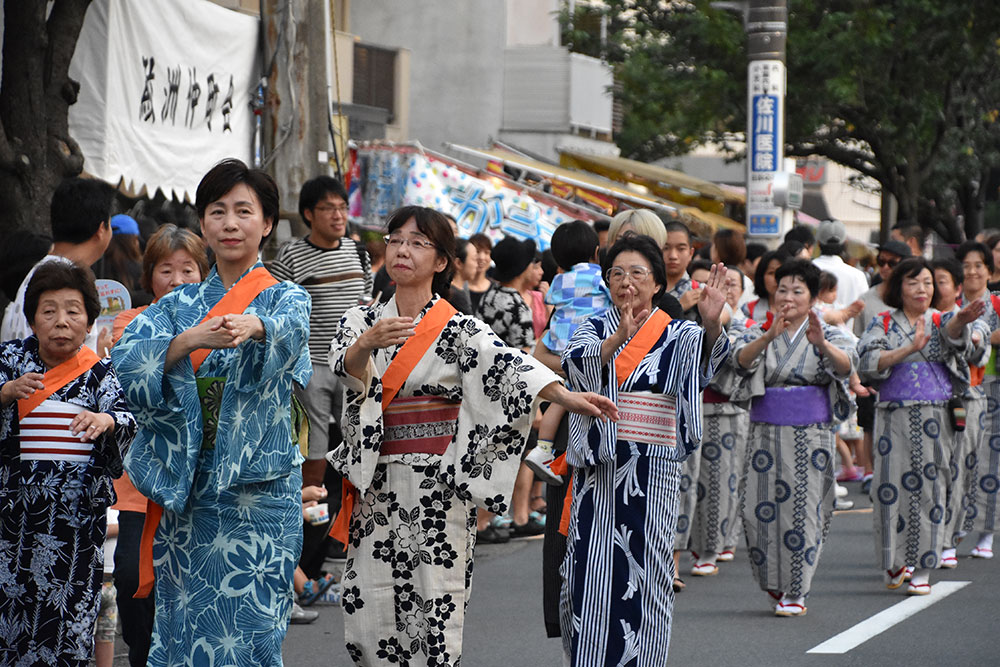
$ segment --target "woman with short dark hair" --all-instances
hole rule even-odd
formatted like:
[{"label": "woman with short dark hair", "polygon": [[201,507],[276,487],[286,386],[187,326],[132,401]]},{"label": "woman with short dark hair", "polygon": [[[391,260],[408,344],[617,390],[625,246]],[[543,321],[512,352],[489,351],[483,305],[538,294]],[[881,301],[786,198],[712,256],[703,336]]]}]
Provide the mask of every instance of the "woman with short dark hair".
[{"label": "woman with short dark hair", "polygon": [[982,301],[972,301],[957,312],[940,313],[931,307],[936,292],[932,268],[923,257],[905,259],[896,266],[887,283],[885,302],[891,309],[873,319],[858,346],[862,380],[878,384],[874,436],[874,477],[872,482],[876,550],[889,590],[903,585],[909,567],[913,569],[907,594],[924,595],[930,593],[929,572],[940,565],[942,551],[952,543],[946,532],[946,500],[951,478],[949,466],[951,448],[959,422],[954,397],[960,396],[970,385],[969,362],[981,362],[990,333],[978,319],[986,309]]},{"label": "woman with short dark hair", "polygon": [[834,498],[834,424],[846,418],[851,404],[844,385],[858,363],[852,339],[835,327],[825,324],[813,309],[819,293],[820,270],[808,260],[794,258],[777,269],[772,318],[749,329],[735,346],[734,354],[743,382],[733,396],[734,400],[751,398],[748,464],[741,491],[743,524],[753,575],[761,589],[769,595],[777,616],[800,616],[806,613],[805,604],[829,528]]},{"label": "woman with short dark hair", "polygon": [[23,312],[33,332],[24,340],[10,340],[0,345],[0,508],[0,602],[0,627],[4,627],[3,662],[12,664],[19,658],[32,664],[87,665],[94,653],[94,633],[101,597],[106,511],[115,499],[111,481],[122,474],[122,456],[135,434],[136,422],[126,406],[122,389],[109,360],[102,360],[83,344],[101,309],[92,271],[68,262],[53,261],[40,264],[26,287]]},{"label": "woman with short dark hair", "polygon": [[357,665],[456,665],[462,662],[462,633],[471,584],[477,507],[501,514],[506,511],[538,397],[558,403],[570,410],[596,416],[614,413],[614,405],[603,397],[566,391],[554,373],[529,356],[505,344],[484,323],[456,312],[443,298],[451,281],[455,240],[449,221],[430,208],[407,206],[389,215],[385,267],[397,288],[388,303],[352,308],[345,313],[330,352],[330,366],[346,387],[342,444],[327,457],[355,490],[347,494],[333,535],[348,545],[342,592],[347,650]]},{"label": "woman with short dark hair", "polygon": [[675,538],[681,467],[701,439],[701,390],[728,355],[729,341],[722,333],[719,319],[724,303],[724,266],[714,266],[697,305],[705,329],[688,320],[673,320],[654,305],[666,289],[666,270],[659,244],[649,237],[624,233],[608,251],[606,276],[614,307],[578,326],[561,358],[572,387],[601,393],[619,405],[617,425],[572,415],[566,461],[574,467],[572,508],[563,571],[565,579],[560,622],[566,648],[575,667],[627,664],[665,665],[672,617],[674,564],[671,556]]},{"label": "woman with short dark hair", "polygon": [[259,249],[272,230],[278,213],[278,189],[271,176],[230,158],[213,167],[199,183],[195,201],[204,240],[213,251],[217,262],[203,282],[179,285],[135,318],[110,353],[127,389],[128,402],[142,427],[124,464],[138,491],[155,502],[148,507],[143,541],[144,591],[149,592],[155,563],[155,617],[149,664],[157,667],[206,661],[277,666],[292,607],[292,579],[302,545],[301,454],[293,441],[290,410],[293,382],[305,387],[312,373],[308,349],[310,300],[303,288],[288,282],[277,283],[258,260]]}]

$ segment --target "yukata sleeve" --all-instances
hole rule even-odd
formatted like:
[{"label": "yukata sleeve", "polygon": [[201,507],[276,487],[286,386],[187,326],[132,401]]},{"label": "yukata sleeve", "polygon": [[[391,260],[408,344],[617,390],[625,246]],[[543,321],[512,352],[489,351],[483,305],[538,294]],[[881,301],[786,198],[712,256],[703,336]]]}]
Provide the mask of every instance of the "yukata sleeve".
[{"label": "yukata sleeve", "polygon": [[[12,340],[0,344],[0,387],[10,381],[17,379],[21,374],[21,362],[23,354],[20,340]],[[16,400],[0,407],[0,446],[3,450],[2,455],[4,459],[19,455],[19,443],[16,438],[12,438],[13,426],[18,417]]]},{"label": "yukata sleeve", "polygon": [[561,363],[566,375],[570,388],[579,391],[590,391],[607,395],[607,389],[614,379],[613,363],[601,364],[601,346],[606,334],[604,324],[593,318],[582,323],[571,337],[561,357]]},{"label": "yukata sleeve", "polygon": [[[881,319],[876,317],[871,320],[866,331],[857,345],[857,352],[859,357],[858,372],[862,382],[879,382],[889,377],[893,367],[887,367],[880,371],[878,365],[882,354],[892,349],[888,333]],[[890,332],[894,325],[890,324]]]},{"label": "yukata sleeve", "polygon": [[180,293],[176,291],[164,297],[137,316],[111,351],[112,363],[124,393],[126,403],[135,418],[139,431],[125,457],[125,468],[136,487],[141,493],[170,511],[179,512],[185,507],[192,483],[202,438],[202,416],[190,357],[185,357],[168,370],[164,369],[168,347],[178,332],[175,323]]},{"label": "yukata sleeve", "polygon": [[[949,321],[954,317],[955,313],[950,312],[942,315],[939,334],[941,339],[943,349],[949,350],[963,361],[967,363],[973,363],[982,359],[985,352],[988,356],[989,340],[989,334],[987,326],[980,318],[963,327],[961,336],[955,340],[949,337],[945,328]],[[982,335],[985,330],[987,335]]]},{"label": "yukata sleeve", "polygon": [[106,371],[97,387],[96,394],[98,411],[111,415],[116,425],[111,433],[102,434],[97,444],[102,450],[108,466],[108,472],[113,479],[120,477],[123,470],[123,458],[132,443],[137,431],[137,421],[129,410],[126,401],[124,391],[112,366],[106,361],[101,364],[106,364]]},{"label": "yukata sleeve", "polygon": [[271,378],[291,371],[293,380],[304,388],[308,383],[312,373],[308,345],[311,298],[307,292],[299,286],[287,282],[270,289],[280,290],[276,299],[269,304],[266,309],[254,309],[253,313],[261,320],[265,331],[264,341],[247,341],[237,348],[233,363],[236,372],[226,380],[233,381],[238,391],[248,391]]},{"label": "yukata sleeve", "polygon": [[837,327],[823,324],[824,336],[828,342],[846,354],[850,362],[850,370],[845,374],[838,374],[831,363],[825,357],[821,358],[820,366],[823,372],[828,375],[835,381],[845,381],[858,369],[859,359],[856,345],[853,339]]},{"label": "yukata sleeve", "polygon": [[342,444],[326,455],[332,466],[352,483],[359,491],[364,492],[371,484],[374,477],[376,463],[383,439],[382,388],[381,377],[376,371],[373,359],[369,357],[362,378],[357,378],[346,371],[344,358],[348,348],[356,342],[360,335],[374,324],[370,310],[365,307],[356,307],[348,310],[341,319],[337,335],[330,344],[329,365],[344,386],[344,418],[341,424]]},{"label": "yukata sleeve", "polygon": [[704,364],[699,363],[699,389],[704,389],[729,359],[732,346],[730,340],[723,330],[716,340],[708,356],[705,360]]},{"label": "yukata sleeve", "polygon": [[737,336],[735,342],[731,348],[731,353],[733,360],[733,366],[738,374],[745,377],[749,377],[757,373],[766,355],[766,350],[752,360],[749,367],[744,367],[739,363],[738,358],[741,351],[748,345],[764,335],[764,331],[761,325],[758,324],[751,327],[745,328],[742,333]]},{"label": "yukata sleeve", "polygon": [[491,512],[504,515],[509,509],[514,485],[540,393],[544,387],[559,380],[558,376],[532,357],[505,345],[489,328],[469,317],[464,322],[459,342],[458,361],[462,385],[462,400],[455,437],[443,457],[440,472],[441,481],[462,497]]}]

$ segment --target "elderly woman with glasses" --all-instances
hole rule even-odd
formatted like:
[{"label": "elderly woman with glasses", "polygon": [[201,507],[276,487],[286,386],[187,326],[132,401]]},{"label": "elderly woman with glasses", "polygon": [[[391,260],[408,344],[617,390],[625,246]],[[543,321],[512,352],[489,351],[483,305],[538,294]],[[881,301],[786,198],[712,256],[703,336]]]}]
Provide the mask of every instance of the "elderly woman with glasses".
[{"label": "elderly woman with glasses", "polygon": [[471,586],[477,508],[505,513],[539,397],[590,416],[617,415],[613,402],[601,396],[568,392],[553,372],[520,350],[505,345],[484,322],[458,313],[446,301],[455,259],[455,238],[447,218],[432,209],[412,206],[397,210],[388,217],[386,267],[397,288],[388,303],[352,308],[345,313],[330,352],[330,366],[346,386],[343,443],[327,456],[354,488],[345,499],[347,526],[334,526],[334,536],[347,541],[347,562],[343,579],[346,648],[357,665],[458,665],[461,661],[464,616]]},{"label": "elderly woman with glasses", "polygon": [[563,568],[562,633],[574,666],[616,665],[638,659],[638,664],[661,665],[666,663],[673,602],[673,551],[682,461],[696,448],[701,438],[701,390],[728,355],[729,341],[721,332],[720,316],[724,303],[724,267],[714,267],[698,305],[705,329],[689,321],[672,319],[653,305],[666,288],[666,271],[658,243],[647,237],[625,234],[608,250],[606,275],[614,307],[580,325],[562,355],[562,364],[573,388],[597,392],[616,402],[620,417],[616,426],[587,416],[572,416],[567,460],[575,469],[573,484],[574,495]]}]

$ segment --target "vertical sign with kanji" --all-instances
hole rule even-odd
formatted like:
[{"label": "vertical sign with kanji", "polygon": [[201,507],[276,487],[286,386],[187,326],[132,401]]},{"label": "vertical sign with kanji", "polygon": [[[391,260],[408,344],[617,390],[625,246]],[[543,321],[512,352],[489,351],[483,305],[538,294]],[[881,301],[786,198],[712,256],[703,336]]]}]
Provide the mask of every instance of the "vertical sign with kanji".
[{"label": "vertical sign with kanji", "polygon": [[748,72],[748,146],[747,223],[748,233],[753,236],[777,236],[781,234],[781,208],[775,205],[772,191],[775,173],[783,169],[783,144],[785,69],[784,64],[777,60],[750,61]]}]

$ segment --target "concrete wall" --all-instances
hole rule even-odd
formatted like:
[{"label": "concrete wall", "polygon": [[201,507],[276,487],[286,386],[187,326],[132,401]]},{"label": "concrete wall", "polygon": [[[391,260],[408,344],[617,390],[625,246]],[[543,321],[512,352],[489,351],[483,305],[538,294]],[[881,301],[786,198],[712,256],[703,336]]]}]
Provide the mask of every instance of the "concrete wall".
[{"label": "concrete wall", "polygon": [[508,47],[525,46],[558,46],[560,42],[560,31],[557,18],[560,7],[560,0],[506,0],[507,10],[507,35],[506,39]]},{"label": "concrete wall", "polygon": [[405,48],[410,51],[409,110],[409,138],[418,140],[431,149],[440,150],[444,141],[480,146],[499,133],[502,116],[504,49],[506,40],[506,3],[499,0],[410,0],[404,3],[370,1],[351,3],[349,31],[360,38],[361,42],[389,48]]}]

